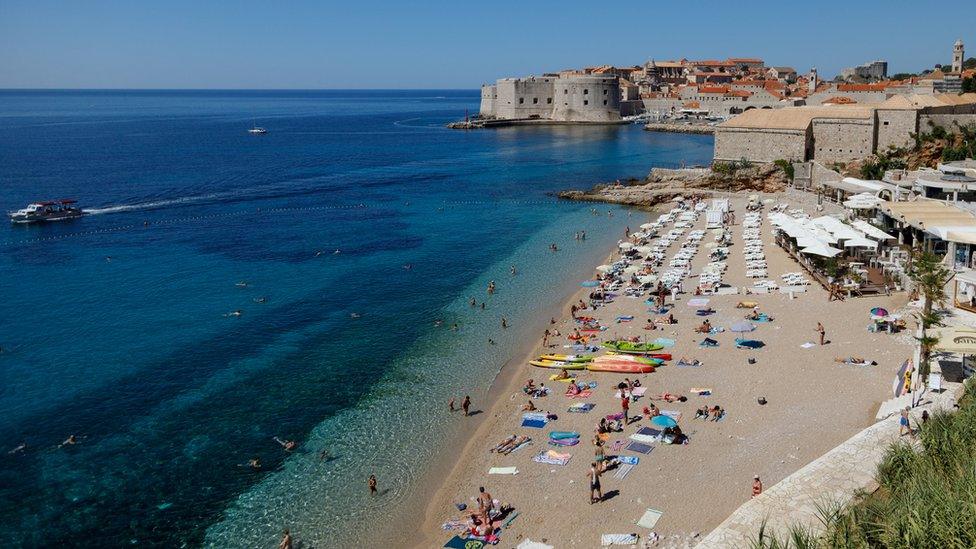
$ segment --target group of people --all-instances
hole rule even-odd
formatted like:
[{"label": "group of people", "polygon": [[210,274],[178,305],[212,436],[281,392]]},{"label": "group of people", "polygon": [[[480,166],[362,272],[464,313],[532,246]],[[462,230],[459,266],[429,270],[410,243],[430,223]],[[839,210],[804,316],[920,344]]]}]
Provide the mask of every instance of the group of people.
[{"label": "group of people", "polygon": [[[470,415],[471,400],[469,395],[465,395],[462,400],[460,408],[463,413],[466,417]],[[456,400],[453,396],[449,401],[448,406],[451,413],[455,412],[458,409],[455,404]]]}]

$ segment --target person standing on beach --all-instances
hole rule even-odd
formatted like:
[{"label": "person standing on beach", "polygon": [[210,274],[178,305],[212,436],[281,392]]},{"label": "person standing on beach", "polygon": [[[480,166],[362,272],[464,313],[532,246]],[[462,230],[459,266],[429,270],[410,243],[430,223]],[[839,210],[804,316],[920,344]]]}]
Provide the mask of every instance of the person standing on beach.
[{"label": "person standing on beach", "polygon": [[464,416],[469,416],[469,412],[471,401],[469,396],[466,394],[462,401],[461,405]]},{"label": "person standing on beach", "polygon": [[753,498],[761,494],[763,490],[763,485],[759,476],[755,474],[752,486],[752,496]]},{"label": "person standing on beach", "polygon": [[[592,462],[588,475],[590,486],[590,504],[596,503],[602,501],[603,496],[600,481],[600,472],[596,462]],[[596,497],[593,497],[595,493]]]},{"label": "person standing on beach", "polygon": [[819,343],[822,347],[825,343],[825,329],[821,322],[818,322],[816,329],[819,335]]},{"label": "person standing on beach", "polygon": [[375,474],[371,474],[368,480],[368,488],[371,495],[377,495],[377,479]]},{"label": "person standing on beach", "polygon": [[292,549],[293,543],[291,535],[288,529],[285,529],[283,533],[283,537],[278,547],[280,549]]},{"label": "person standing on beach", "polygon": [[910,407],[906,406],[901,412],[899,420],[899,436],[903,436],[905,434],[911,434],[911,431],[909,417],[909,413]]},{"label": "person standing on beach", "polygon": [[542,343],[544,348],[548,348],[549,346],[549,342],[550,332],[547,328],[544,332]]},{"label": "person standing on beach", "polygon": [[479,489],[479,494],[477,500],[479,506],[479,510],[483,513],[487,515],[493,508],[494,503],[491,494],[487,492],[482,485]]},{"label": "person standing on beach", "polygon": [[622,393],[621,396],[621,405],[623,416],[625,426],[629,424],[629,396]]}]

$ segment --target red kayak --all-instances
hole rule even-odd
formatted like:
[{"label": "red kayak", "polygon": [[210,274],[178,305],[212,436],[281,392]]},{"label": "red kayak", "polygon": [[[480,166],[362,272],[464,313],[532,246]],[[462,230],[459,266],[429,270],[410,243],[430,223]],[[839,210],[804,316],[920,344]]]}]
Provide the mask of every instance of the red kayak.
[{"label": "red kayak", "polygon": [[655,366],[651,365],[633,362],[592,362],[586,364],[587,370],[591,371],[634,374],[639,373],[651,373],[655,371]]}]

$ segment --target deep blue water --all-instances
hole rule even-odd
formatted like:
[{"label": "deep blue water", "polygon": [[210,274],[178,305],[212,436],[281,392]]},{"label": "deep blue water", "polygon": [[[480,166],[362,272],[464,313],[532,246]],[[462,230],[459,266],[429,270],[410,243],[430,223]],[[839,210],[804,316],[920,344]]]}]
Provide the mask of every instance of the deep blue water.
[{"label": "deep blue water", "polygon": [[[440,411],[448,395],[483,393],[539,310],[565,298],[566,281],[585,276],[630,221],[626,213],[592,215],[589,205],[552,200],[550,191],[646,173],[653,164],[708,163],[711,137],[643,132],[637,126],[521,128],[469,132],[446,130],[442,124],[478,109],[477,91],[156,92],[152,91],[0,92],[0,210],[14,210],[36,199],[76,198],[93,213],[78,221],[34,227],[0,226],[0,546],[153,544],[157,545],[274,546],[279,531],[287,526],[318,546],[335,546],[344,529],[362,527],[371,508],[361,499],[364,476],[378,471],[389,491],[378,505],[393,506],[411,491],[411,481],[457,426]],[[487,299],[483,287],[494,278],[500,287],[484,312],[466,306],[470,296]],[[287,455],[271,438],[298,440],[300,450]],[[81,437],[79,445],[56,448],[70,433]],[[245,132],[254,122],[270,130],[261,137]],[[260,456],[261,472],[237,466]],[[571,235],[584,228],[590,237],[583,245]],[[550,241],[564,249],[555,255],[545,251]],[[501,330],[499,316],[505,316],[514,328]],[[24,441],[25,451],[6,454]],[[323,448],[334,458],[318,459]]]}]

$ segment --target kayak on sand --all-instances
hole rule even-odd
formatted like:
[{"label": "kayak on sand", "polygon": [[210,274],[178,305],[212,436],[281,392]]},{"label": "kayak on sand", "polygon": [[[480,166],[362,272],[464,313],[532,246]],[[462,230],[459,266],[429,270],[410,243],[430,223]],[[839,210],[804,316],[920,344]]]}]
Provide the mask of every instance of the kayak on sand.
[{"label": "kayak on sand", "polygon": [[663,349],[663,345],[655,343],[638,343],[627,341],[608,341],[603,343],[603,347],[620,353],[637,354],[645,354],[662,349]]}]

